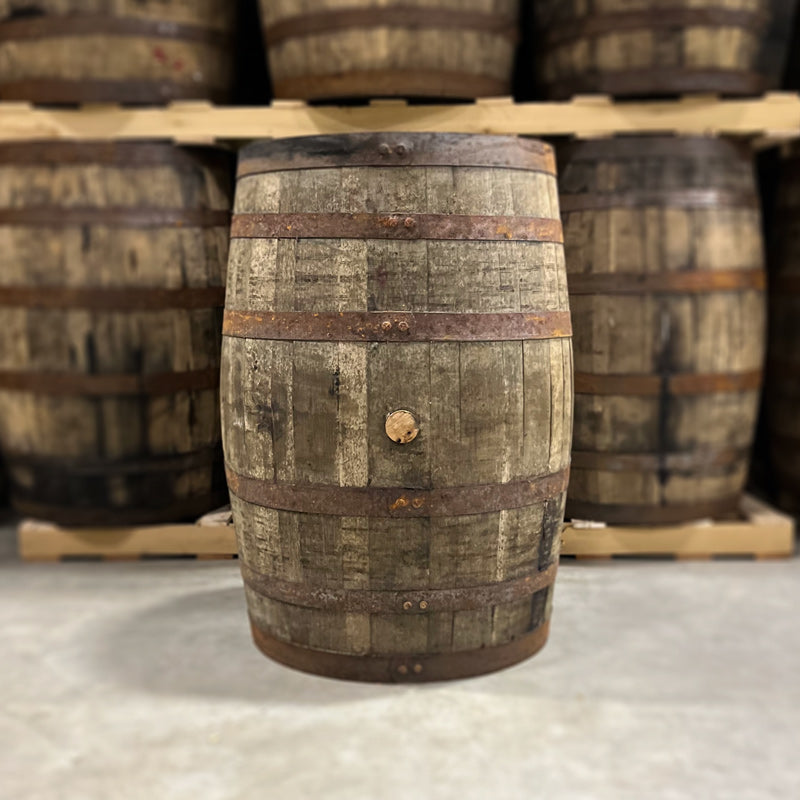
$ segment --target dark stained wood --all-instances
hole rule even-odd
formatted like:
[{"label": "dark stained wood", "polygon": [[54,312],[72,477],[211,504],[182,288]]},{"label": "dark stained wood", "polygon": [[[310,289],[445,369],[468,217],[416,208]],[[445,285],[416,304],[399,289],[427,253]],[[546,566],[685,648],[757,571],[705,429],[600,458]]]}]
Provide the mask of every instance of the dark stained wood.
[{"label": "dark stained wood", "polygon": [[469,98],[510,94],[520,0],[474,0],[465,7],[441,0],[423,0],[377,4],[369,0],[354,0],[344,6],[335,0],[307,0],[302,5],[293,0],[260,0],[275,96],[280,98],[323,99],[369,97],[418,97]]},{"label": "dark stained wood", "polygon": [[229,0],[119,0],[113,3],[88,0],[0,0],[0,95],[1,99],[53,104],[96,103],[160,104],[175,100],[212,100],[223,103],[228,97],[233,70],[232,39],[237,5]]},{"label": "dark stained wood", "polygon": [[611,0],[588,4],[583,0],[538,0],[536,7],[541,50],[539,58],[540,82],[553,99],[564,99],[582,93],[603,93],[618,96],[654,96],[692,93],[757,94],[765,87],[765,79],[758,71],[763,36],[770,17],[772,0],[678,0],[668,3],[652,0],[632,4],[627,0]]},{"label": "dark stained wood", "polygon": [[[27,145],[5,145],[0,153],[0,220],[10,207],[21,213],[52,209],[53,222],[34,212],[32,222],[0,223],[0,297],[3,319],[0,329],[0,440],[9,473],[13,503],[20,512],[66,524],[156,523],[195,517],[226,501],[218,412],[219,355],[228,228],[223,222],[230,205],[232,163],[221,160],[219,151],[148,144],[98,145],[99,163],[94,160],[92,146],[60,144],[51,150],[35,143],[33,159]],[[95,218],[66,222],[75,206],[95,212]],[[163,219],[161,226],[137,226],[142,212]],[[115,208],[114,220],[102,222],[104,209]],[[194,215],[193,225],[180,224],[182,215]],[[125,208],[132,209],[132,225],[125,226]]]},{"label": "dark stained wood", "polygon": [[[556,242],[368,238],[327,231],[322,238],[232,238],[226,307],[229,323],[223,345],[223,431],[241,559],[248,577],[247,596],[256,642],[268,655],[298,668],[341,677],[370,680],[428,680],[466,676],[506,666],[535,652],[544,642],[552,595],[549,576],[558,556],[572,421],[572,363],[563,246]],[[558,224],[558,200],[554,170],[542,171],[542,147],[510,138],[385,134],[382,151],[371,134],[317,137],[253,145],[242,152],[235,215],[286,214],[313,220],[324,214],[433,215],[542,218]],[[393,327],[408,322],[410,340],[394,340],[380,324],[371,337],[352,336],[352,325],[327,328],[338,313],[351,322],[375,314]],[[304,336],[268,338],[272,321],[289,318],[309,317]],[[419,164],[383,163],[381,152],[394,152],[399,141],[412,147]],[[435,341],[434,315],[464,319],[464,336],[452,325],[445,340]],[[473,153],[470,166],[446,165],[450,146]],[[513,169],[496,165],[494,154],[516,149]],[[397,608],[374,607],[384,592],[401,601]],[[521,315],[539,321],[535,327],[517,327]],[[488,165],[473,159],[485,146]],[[270,169],[271,149],[283,170]],[[499,335],[470,338],[493,327]],[[535,329],[552,317],[559,325]],[[412,332],[417,319],[431,326]]]},{"label": "dark stained wood", "polygon": [[779,505],[790,511],[800,512],[800,239],[800,151],[794,144],[782,161],[772,234],[770,287],[770,328],[767,390],[765,394],[765,406],[773,472],[777,484]]},{"label": "dark stained wood", "polygon": [[784,86],[784,74],[789,63],[790,49],[797,37],[798,9],[798,0],[769,0],[770,10],[770,25],[763,38],[760,56],[760,70],[765,76],[766,81],[765,90],[776,91],[785,88],[796,88],[792,86]]},{"label": "dark stained wood", "polygon": [[[603,198],[563,214],[569,281],[581,289],[570,297],[575,335],[576,391],[574,461],[567,505],[567,515],[622,524],[677,523],[735,508],[746,478],[763,368],[765,312],[762,239],[751,155],[725,140],[645,137],[627,137],[569,145],[561,154],[561,192],[576,198]],[[670,200],[700,188],[742,196],[742,206],[690,206]],[[632,191],[645,192],[650,201],[636,208],[624,199]],[[743,280],[730,279],[739,270]]]}]

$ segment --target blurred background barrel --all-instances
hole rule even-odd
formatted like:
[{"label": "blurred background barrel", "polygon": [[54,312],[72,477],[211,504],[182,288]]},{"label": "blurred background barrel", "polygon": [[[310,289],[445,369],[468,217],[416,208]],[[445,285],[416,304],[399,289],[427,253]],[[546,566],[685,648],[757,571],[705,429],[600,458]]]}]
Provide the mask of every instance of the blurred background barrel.
[{"label": "blurred background barrel", "polygon": [[[763,38],[759,66],[759,70],[765,77],[765,90],[776,91],[785,87],[785,76],[789,63],[790,52],[792,44],[796,37],[797,12],[798,0],[770,0],[770,21],[769,26]],[[786,88],[797,88],[795,85]],[[795,78],[795,84],[799,83]]]},{"label": "blurred background barrel", "polygon": [[398,0],[376,3],[372,0],[354,0],[344,6],[336,0],[308,0],[300,9],[294,0],[261,0],[262,21],[267,44],[275,97],[326,100],[341,98],[400,97],[470,98],[510,94],[518,27],[519,0],[474,0],[467,4],[454,4],[445,0],[421,0],[412,4]]},{"label": "blurred background barrel", "polygon": [[34,143],[0,145],[0,418],[0,442],[9,475],[13,505],[20,513],[67,524],[114,524],[160,522],[195,517],[226,501],[218,412],[219,349],[227,250],[231,175],[229,154],[213,149],[180,149],[169,144]]},{"label": "blurred background barrel", "polygon": [[621,0],[602,0],[588,4],[582,0],[538,0],[536,7],[538,21],[540,80],[550,98],[561,99],[584,93],[604,93],[616,96],[658,96],[691,93],[716,93],[728,95],[758,95],[765,87],[765,80],[758,70],[763,38],[770,16],[771,0],[738,0],[722,3],[717,0],[679,0],[668,4],[655,0],[647,0],[634,4]]},{"label": "blurred background barrel", "polygon": [[99,103],[158,104],[174,100],[210,100],[223,103],[229,96],[233,74],[232,42],[236,3],[229,0],[119,0],[113,3],[102,0],[0,0],[0,99],[49,104]]},{"label": "blurred background barrel", "polygon": [[735,509],[745,481],[758,406],[764,354],[765,286],[759,204],[749,147],[725,140],[648,137],[623,137],[569,144],[559,150],[561,199],[575,337],[576,381],[575,433],[567,516],[624,524],[671,523],[721,514]]},{"label": "blurred background barrel", "polygon": [[770,450],[773,481],[776,485],[778,503],[792,512],[800,512],[800,147],[791,144],[781,166],[772,237],[771,259],[770,327],[768,377],[765,403],[767,424],[771,442]]},{"label": "blurred background barrel", "polygon": [[546,144],[509,137],[415,134],[374,134],[301,138],[250,145],[241,152],[223,342],[223,422],[227,472],[255,643],[269,656],[299,669],[344,678],[381,681],[454,679],[505,667],[535,653],[546,641],[568,472],[572,409],[570,324],[553,152]]}]

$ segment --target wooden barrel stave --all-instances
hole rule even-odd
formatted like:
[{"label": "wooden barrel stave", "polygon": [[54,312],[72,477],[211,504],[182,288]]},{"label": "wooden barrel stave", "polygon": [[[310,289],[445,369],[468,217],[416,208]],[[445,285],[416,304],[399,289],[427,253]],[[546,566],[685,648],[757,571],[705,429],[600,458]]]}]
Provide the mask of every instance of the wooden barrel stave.
[{"label": "wooden barrel stave", "polygon": [[575,332],[576,394],[573,463],[567,515],[624,524],[670,523],[725,513],[735,507],[745,481],[758,404],[763,359],[765,311],[763,261],[759,214],[751,158],[729,142],[624,136],[616,140],[567,146],[562,154],[561,192],[565,210],[565,240]]},{"label": "wooden barrel stave", "polygon": [[475,0],[468,9],[459,9],[441,0],[427,0],[411,4],[397,0],[381,6],[360,0],[345,7],[329,0],[312,0],[299,14],[295,3],[262,0],[261,7],[275,97],[318,100],[354,97],[421,97],[466,98],[510,94],[519,8],[518,0]]},{"label": "wooden barrel stave", "polygon": [[236,5],[222,0],[169,0],[125,1],[113,4],[72,0],[1,0],[0,5],[0,97],[5,100],[20,100],[46,104],[101,103],[156,104],[177,100],[212,100],[223,103],[228,97],[232,75],[232,38]]},{"label": "wooden barrel stave", "polygon": [[633,7],[623,0],[611,0],[588,7],[577,0],[545,0],[537,5],[540,34],[544,40],[540,62],[540,78],[552,98],[564,99],[576,94],[599,92],[616,96],[648,96],[711,92],[723,94],[757,94],[764,90],[765,81],[758,71],[762,35],[770,18],[770,0],[748,0],[693,2],[683,0],[667,3],[648,0]]},{"label": "wooden barrel stave", "polygon": [[226,159],[213,151],[183,150],[164,144],[91,144],[8,145],[0,149],[0,275],[4,327],[0,334],[0,435],[12,483],[12,498],[19,511],[69,524],[156,522],[195,517],[226,501],[218,415],[219,346],[224,288],[230,179]]},{"label": "wooden barrel stave", "polygon": [[[498,314],[564,314],[567,304],[563,251],[557,243],[335,238],[236,238],[237,221],[231,250],[223,360],[223,415],[227,468],[256,641],[267,654],[302,669],[345,677],[374,680],[430,680],[486,671],[513,663],[543,645],[551,584],[510,596],[495,586],[538,576],[557,559],[571,424],[571,349],[567,337],[494,341],[417,341],[416,325],[437,324],[444,313],[462,314],[461,321]],[[557,216],[557,194],[551,162],[549,175],[504,168],[438,166],[307,168],[247,175],[248,166],[262,157],[252,148],[241,159],[235,214],[387,214],[387,219],[412,214]],[[447,141],[464,142],[473,138],[390,134],[328,138],[316,158],[348,158],[386,143],[408,147],[407,161],[430,151],[448,157]],[[415,414],[420,432],[409,444],[399,445],[384,431],[388,411],[407,409]],[[489,585],[495,593],[485,607],[473,608],[462,591],[443,610],[431,611],[445,589],[482,591]],[[325,340],[329,312],[360,317],[349,330],[357,340]],[[274,315],[299,311],[303,323],[288,340],[274,339]],[[417,593],[392,613],[370,611],[374,593]],[[409,341],[389,341],[391,330],[358,327],[370,312],[392,326],[407,323]],[[305,166],[318,139],[288,141]],[[232,326],[235,314],[258,319],[245,331]],[[451,658],[486,647],[484,659]],[[530,484],[531,477],[552,475],[543,489]],[[279,163],[281,143],[264,147]],[[489,650],[521,642],[493,659]]]}]

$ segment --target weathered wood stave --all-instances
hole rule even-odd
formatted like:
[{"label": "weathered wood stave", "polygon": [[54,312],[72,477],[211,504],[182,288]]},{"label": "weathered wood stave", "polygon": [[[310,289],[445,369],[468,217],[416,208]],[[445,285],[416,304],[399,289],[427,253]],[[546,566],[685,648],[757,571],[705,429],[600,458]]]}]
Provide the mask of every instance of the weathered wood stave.
[{"label": "weathered wood stave", "polygon": [[733,512],[745,482],[758,405],[764,354],[764,272],[759,210],[751,155],[747,149],[725,140],[651,137],[625,137],[566,145],[559,153],[566,249],[575,336],[576,400],[572,474],[566,515],[621,524],[669,524]]},{"label": "weathered wood stave", "polygon": [[345,7],[330,0],[314,0],[304,3],[300,12],[293,0],[261,0],[262,17],[275,97],[323,100],[347,98],[404,97],[468,98],[510,94],[518,26],[519,0],[475,0],[462,9],[441,0],[423,0],[411,3],[394,0],[379,5],[367,0],[356,0]]},{"label": "weathered wood stave", "polygon": [[543,0],[536,5],[543,53],[539,59],[540,81],[552,99],[566,99],[576,94],[601,93],[617,96],[670,96],[694,93],[714,93],[730,95],[755,95],[764,90],[765,80],[758,70],[763,36],[770,18],[771,0],[676,0],[666,3],[655,0],[645,0],[634,7],[623,0],[608,0],[588,6],[578,0]]},{"label": "weathered wood stave", "polygon": [[10,479],[12,502],[21,513],[67,524],[143,524],[195,518],[226,501],[218,410],[219,354],[230,202],[230,158],[219,151],[201,149],[183,150],[167,144],[37,143],[0,146],[0,301],[4,323],[0,336],[0,438]]},{"label": "weathered wood stave", "polygon": [[[563,251],[560,243],[527,241],[407,240],[405,223],[387,228],[399,237],[375,239],[338,237],[321,227],[322,238],[232,238],[223,350],[223,430],[229,479],[254,638],[265,654],[299,669],[350,679],[393,681],[463,677],[507,666],[537,651],[545,642],[566,485],[571,417],[571,352]],[[548,148],[514,139],[410,134],[319,137],[255,145],[242,152],[235,218],[253,214],[340,214],[409,219],[415,214],[498,214],[558,218],[554,165]],[[419,434],[403,446],[387,438],[386,414],[408,408],[419,421]],[[475,390],[467,397],[454,394],[459,374]],[[508,337],[497,335],[499,317],[507,317]],[[534,453],[536,436],[547,445]],[[534,315],[539,328],[525,327]]]},{"label": "weathered wood stave", "polygon": [[0,99],[47,104],[113,103],[132,104],[161,104],[176,100],[227,101],[233,76],[232,38],[235,21],[235,4],[224,0],[125,0],[113,3],[103,0],[0,0]]}]

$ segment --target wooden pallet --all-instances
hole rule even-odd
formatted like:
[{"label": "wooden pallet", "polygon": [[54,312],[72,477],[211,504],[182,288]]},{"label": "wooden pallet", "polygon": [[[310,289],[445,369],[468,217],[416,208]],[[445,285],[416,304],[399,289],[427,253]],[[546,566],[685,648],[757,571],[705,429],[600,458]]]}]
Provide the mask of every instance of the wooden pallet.
[{"label": "wooden pallet", "polygon": [[133,560],[161,558],[232,559],[237,555],[235,534],[229,510],[207,515],[195,524],[178,524],[117,528],[63,528],[52,523],[30,520],[23,521],[18,528],[18,552],[21,559],[27,561],[102,560]]},{"label": "wooden pallet", "polygon": [[[710,521],[667,527],[613,527],[595,523],[570,523],[565,526],[561,556],[585,559],[606,559],[614,557],[671,557],[679,559],[706,559],[717,557],[785,558],[794,555],[794,519],[749,496],[744,496],[741,508],[741,520]],[[24,521],[18,528],[19,555],[25,561],[53,561],[83,559],[134,560],[146,558],[193,557],[200,559],[228,559],[236,557],[237,549],[230,511],[222,510],[202,518],[197,524],[103,529],[65,529],[51,523]]]},{"label": "wooden pallet", "polygon": [[567,102],[514,103],[510,98],[490,98],[471,104],[445,105],[410,105],[401,100],[376,101],[364,106],[311,106],[301,101],[276,101],[266,107],[218,107],[202,102],[178,102],[160,108],[128,108],[111,105],[86,106],[76,109],[37,108],[25,103],[0,103],[0,141],[57,140],[171,139],[182,144],[365,131],[384,131],[513,134],[544,136],[572,135],[585,138],[627,133],[671,133],[683,135],[728,135],[753,137],[764,146],[800,138],[800,96],[785,91],[750,99],[723,99],[707,95],[688,96],[677,100],[637,102],[615,101],[605,95],[579,96]]},{"label": "wooden pallet", "polygon": [[705,560],[717,557],[749,557],[759,559],[788,558],[795,554],[795,526],[793,518],[778,511],[749,495],[742,498],[739,519],[706,521],[674,526],[640,527],[616,527],[598,523],[573,521],[565,526],[562,542],[562,556],[573,556],[580,559],[608,559],[614,557],[671,557],[681,560]]}]

